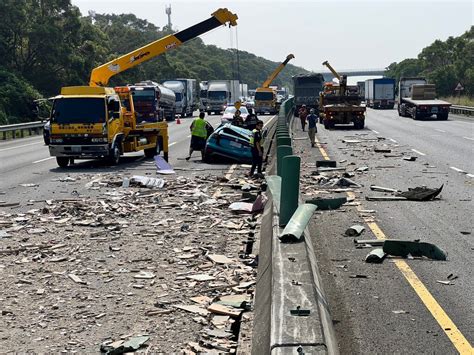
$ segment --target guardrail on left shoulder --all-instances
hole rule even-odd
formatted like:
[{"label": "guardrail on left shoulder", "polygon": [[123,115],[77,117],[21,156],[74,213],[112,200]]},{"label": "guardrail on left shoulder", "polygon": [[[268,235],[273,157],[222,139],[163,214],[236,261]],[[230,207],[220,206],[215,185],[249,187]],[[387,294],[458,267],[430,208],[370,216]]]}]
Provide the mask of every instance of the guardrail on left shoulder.
[{"label": "guardrail on left shoulder", "polygon": [[474,107],[467,106],[453,105],[450,108],[450,113],[457,114],[465,115],[470,116],[474,116]]},{"label": "guardrail on left shoulder", "polygon": [[5,140],[7,139],[7,135],[10,131],[13,139],[16,138],[16,134],[19,130],[20,136],[22,139],[25,135],[25,131],[28,131],[30,137],[34,131],[35,134],[40,134],[45,122],[41,121],[34,121],[36,122],[31,122],[15,124],[7,125],[0,126],[0,131],[2,134],[2,139]]}]

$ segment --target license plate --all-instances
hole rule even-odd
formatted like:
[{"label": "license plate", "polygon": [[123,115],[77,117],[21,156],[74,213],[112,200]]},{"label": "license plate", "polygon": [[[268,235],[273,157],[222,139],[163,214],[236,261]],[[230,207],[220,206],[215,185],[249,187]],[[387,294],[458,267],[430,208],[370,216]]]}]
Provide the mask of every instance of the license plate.
[{"label": "license plate", "polygon": [[431,112],[433,113],[437,113],[438,111],[438,107],[432,107]]},{"label": "license plate", "polygon": [[229,145],[236,148],[241,148],[242,146],[242,144],[232,141],[231,142],[230,140]]}]

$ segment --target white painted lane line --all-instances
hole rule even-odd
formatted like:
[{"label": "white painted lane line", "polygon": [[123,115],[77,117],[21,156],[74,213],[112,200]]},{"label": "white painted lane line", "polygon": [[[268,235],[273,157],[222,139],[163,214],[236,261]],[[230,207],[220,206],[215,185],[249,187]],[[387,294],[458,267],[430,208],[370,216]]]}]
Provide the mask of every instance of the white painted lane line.
[{"label": "white painted lane line", "polygon": [[395,139],[389,138],[388,139],[394,143],[398,143]]},{"label": "white painted lane line", "polygon": [[36,145],[41,144],[45,144],[42,142],[35,142],[37,143],[32,143],[19,146],[12,147],[0,149],[0,152],[9,150],[16,149],[28,146]]},{"label": "white painted lane line", "polygon": [[425,156],[426,154],[419,151],[415,149],[411,149],[412,151],[422,156]]},{"label": "white painted lane line", "polygon": [[466,137],[462,137],[465,139],[474,141],[474,138]]},{"label": "white painted lane line", "polygon": [[466,176],[473,178],[474,178],[474,174],[466,174]]},{"label": "white painted lane line", "polygon": [[416,126],[423,127],[423,125],[419,124],[415,124]]},{"label": "white painted lane line", "polygon": [[449,168],[460,173],[466,173],[465,171],[456,167],[451,167]]},{"label": "white painted lane line", "polygon": [[379,134],[379,132],[375,130],[371,130],[373,133],[378,134]]},{"label": "white painted lane line", "polygon": [[169,147],[174,145],[178,142],[171,142],[173,143],[169,143],[168,146]]},{"label": "white painted lane line", "polygon": [[42,159],[32,162],[32,164],[35,164],[50,160],[55,158],[56,157],[52,156],[50,157],[49,157]]},{"label": "white painted lane line", "polygon": [[439,129],[434,129],[439,132],[446,133],[446,131]]}]

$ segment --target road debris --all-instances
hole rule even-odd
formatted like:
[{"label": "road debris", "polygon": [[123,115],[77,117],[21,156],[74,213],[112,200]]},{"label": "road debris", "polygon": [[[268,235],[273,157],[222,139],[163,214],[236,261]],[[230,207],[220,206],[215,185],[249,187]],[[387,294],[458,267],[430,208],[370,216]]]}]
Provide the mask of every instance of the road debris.
[{"label": "road debris", "polygon": [[447,253],[442,250],[435,245],[430,243],[415,241],[391,240],[385,240],[383,246],[383,251],[388,254],[393,256],[408,257],[408,255],[415,257],[420,257],[424,256],[431,259],[438,260],[447,260]]},{"label": "road debris", "polygon": [[383,250],[383,249],[380,248],[372,250],[366,257],[365,260],[368,263],[382,263],[386,256],[386,255]]},{"label": "road debris", "polygon": [[108,344],[101,344],[100,351],[106,355],[115,355],[122,354],[137,350],[141,348],[151,337],[145,336],[140,336],[131,338],[127,341],[119,341],[114,343]]},{"label": "road debris", "polygon": [[365,230],[365,227],[361,225],[354,225],[350,227],[345,231],[345,236],[352,237],[361,235]]},{"label": "road debris", "polygon": [[408,191],[402,192],[397,194],[396,196],[403,197],[404,197],[408,200],[415,201],[427,201],[435,199],[441,192],[443,188],[444,184],[439,188],[435,189],[425,187],[421,187],[409,188]]}]

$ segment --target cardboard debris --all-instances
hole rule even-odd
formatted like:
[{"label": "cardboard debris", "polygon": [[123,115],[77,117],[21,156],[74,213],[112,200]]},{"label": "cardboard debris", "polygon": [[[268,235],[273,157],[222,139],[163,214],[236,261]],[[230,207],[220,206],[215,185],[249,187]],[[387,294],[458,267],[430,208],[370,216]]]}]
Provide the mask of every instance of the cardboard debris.
[{"label": "cardboard debris", "polygon": [[205,274],[198,274],[196,275],[192,275],[186,276],[186,278],[202,282],[208,281],[215,280],[215,277]]},{"label": "cardboard debris", "polygon": [[234,262],[232,261],[234,260],[230,259],[224,255],[212,254],[207,255],[207,257],[215,263],[220,264],[228,264]]},{"label": "cardboard debris", "polygon": [[212,313],[216,314],[225,315],[232,317],[239,317],[243,310],[244,309],[238,309],[231,307],[230,307],[216,303],[213,303],[206,309]]},{"label": "cardboard debris", "polygon": [[203,316],[207,316],[210,312],[204,308],[198,306],[192,305],[174,305],[174,307],[191,313],[195,313],[200,315]]},{"label": "cardboard debris", "polygon": [[100,351],[106,355],[114,355],[123,354],[140,349],[151,337],[145,336],[138,336],[131,339],[125,342],[121,341],[107,345],[101,344]]}]

